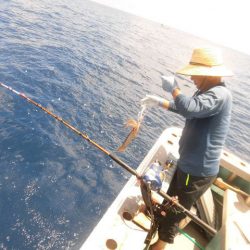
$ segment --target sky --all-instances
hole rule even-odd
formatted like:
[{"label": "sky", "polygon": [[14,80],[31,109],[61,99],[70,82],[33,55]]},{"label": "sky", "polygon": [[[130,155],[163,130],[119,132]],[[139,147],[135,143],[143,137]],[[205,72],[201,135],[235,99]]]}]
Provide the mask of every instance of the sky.
[{"label": "sky", "polygon": [[250,6],[250,0],[93,0],[96,2],[107,5],[111,7],[119,9],[129,13],[149,19],[189,33],[227,47],[237,50],[246,54],[250,55]]}]

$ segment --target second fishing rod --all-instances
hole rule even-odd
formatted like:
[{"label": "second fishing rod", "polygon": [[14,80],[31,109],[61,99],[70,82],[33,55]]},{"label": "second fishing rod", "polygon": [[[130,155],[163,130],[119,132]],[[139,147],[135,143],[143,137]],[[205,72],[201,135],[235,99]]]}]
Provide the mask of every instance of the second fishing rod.
[{"label": "second fishing rod", "polygon": [[[64,120],[60,117],[50,111],[24,94],[3,83],[0,82],[0,86],[8,90],[25,99],[25,100],[39,108],[52,117],[63,124],[68,128],[81,137],[90,143],[105,154],[107,155],[118,164],[129,172],[133,175],[137,177],[138,179],[142,179],[142,176],[135,170],[129,166],[124,162],[116,156],[104,148],[94,141],[90,139],[88,135],[86,133],[82,132]],[[214,236],[217,232],[216,230],[204,222],[180,204],[178,202],[174,202],[174,205],[182,212],[189,217],[196,223],[212,235]],[[171,197],[161,190],[157,191],[165,200],[173,202],[172,201],[172,197]]]}]

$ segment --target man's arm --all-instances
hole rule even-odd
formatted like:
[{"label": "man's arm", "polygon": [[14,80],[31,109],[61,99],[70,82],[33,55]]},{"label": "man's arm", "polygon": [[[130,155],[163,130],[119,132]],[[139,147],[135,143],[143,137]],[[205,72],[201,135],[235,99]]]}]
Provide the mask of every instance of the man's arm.
[{"label": "man's arm", "polygon": [[177,110],[178,110],[179,115],[180,114],[186,118],[202,118],[212,116],[218,113],[222,108],[224,102],[227,98],[226,97],[226,92],[222,90],[224,89],[218,88],[219,89],[213,88],[213,89],[206,91],[206,92],[196,96],[190,97],[183,95],[180,90],[176,89],[174,90],[172,94],[173,94],[174,102],[169,104],[169,109],[173,108]]}]

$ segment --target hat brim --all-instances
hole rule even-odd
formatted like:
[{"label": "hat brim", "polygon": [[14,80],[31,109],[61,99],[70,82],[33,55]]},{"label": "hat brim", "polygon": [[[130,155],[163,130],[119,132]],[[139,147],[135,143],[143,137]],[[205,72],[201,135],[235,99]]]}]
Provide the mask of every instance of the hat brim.
[{"label": "hat brim", "polygon": [[233,76],[233,73],[223,65],[214,66],[208,67],[206,66],[189,64],[185,67],[177,71],[176,73],[179,74],[191,76],[221,76],[219,77]]}]

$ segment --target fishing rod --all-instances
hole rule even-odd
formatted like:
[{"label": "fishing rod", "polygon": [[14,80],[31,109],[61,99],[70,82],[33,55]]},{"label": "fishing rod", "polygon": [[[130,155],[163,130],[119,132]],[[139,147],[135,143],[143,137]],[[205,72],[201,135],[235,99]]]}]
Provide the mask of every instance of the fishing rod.
[{"label": "fishing rod", "polygon": [[89,142],[97,148],[107,155],[124,168],[128,171],[133,175],[134,175],[138,178],[140,177],[138,173],[132,168],[122,161],[117,157],[101,146],[94,141],[90,139],[88,135],[85,133],[80,131],[76,128],[71,125],[60,117],[56,115],[41,105],[25,95],[26,94],[17,91],[11,87],[7,85],[0,82],[0,85],[5,88],[16,94],[21,97],[25,99],[30,103],[41,109],[49,115],[51,116],[63,124],[78,135]]},{"label": "fishing rod", "polygon": [[[42,110],[46,113],[54,118],[60,122],[75,133],[90,143],[105,154],[107,155],[113,160],[133,175],[137,177],[137,179],[142,179],[142,176],[135,170],[129,166],[121,160],[116,156],[104,148],[94,141],[90,139],[88,135],[85,133],[80,131],[64,120],[41,105],[25,95],[25,94],[18,91],[7,85],[0,82],[0,86],[4,87],[5,88],[19,96],[23,98],[30,103],[34,105]],[[175,201],[174,205],[179,208],[181,212],[188,216],[195,222],[202,227],[212,235],[214,235],[218,232],[216,230],[204,222],[180,204],[179,203]],[[166,200],[173,202],[171,197],[161,190],[157,192]]]}]

